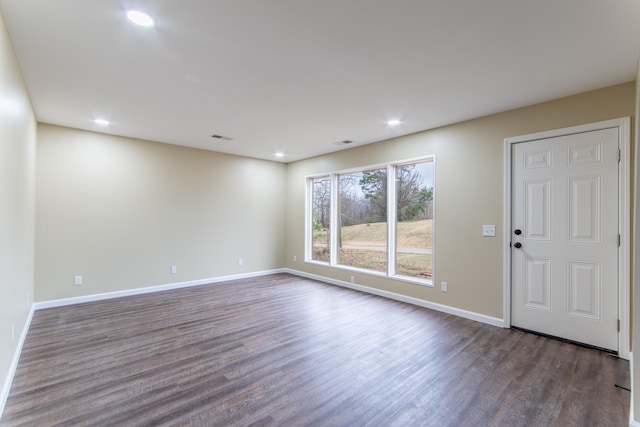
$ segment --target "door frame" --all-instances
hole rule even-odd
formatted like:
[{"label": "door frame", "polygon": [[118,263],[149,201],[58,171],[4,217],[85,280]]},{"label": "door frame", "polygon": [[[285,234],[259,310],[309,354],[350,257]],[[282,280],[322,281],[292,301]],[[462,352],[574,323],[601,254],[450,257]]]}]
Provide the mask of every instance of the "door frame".
[{"label": "door frame", "polygon": [[507,328],[511,327],[511,262],[511,212],[512,148],[514,144],[610,128],[617,128],[618,132],[620,148],[620,159],[618,175],[619,185],[619,216],[618,220],[620,238],[618,274],[618,317],[620,321],[620,329],[618,333],[618,354],[620,358],[629,360],[630,340],[630,256],[631,181],[630,168],[631,163],[630,142],[630,116],[599,122],[507,138],[504,141],[504,186],[503,205],[504,211],[503,248],[503,326]]}]

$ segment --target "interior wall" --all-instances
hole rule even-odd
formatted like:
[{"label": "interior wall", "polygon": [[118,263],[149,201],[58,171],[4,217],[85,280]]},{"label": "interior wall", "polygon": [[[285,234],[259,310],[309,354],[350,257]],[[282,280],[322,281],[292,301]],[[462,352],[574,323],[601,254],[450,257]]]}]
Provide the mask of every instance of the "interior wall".
[{"label": "interior wall", "polygon": [[[357,284],[445,305],[496,318],[503,319],[503,200],[504,138],[634,115],[635,82],[623,84],[406,136],[296,162],[289,164],[287,180],[286,263],[288,268],[347,282],[354,276]],[[430,287],[304,262],[305,222],[305,176],[423,156],[435,153],[435,207],[434,282],[448,281],[448,293],[441,292],[439,286]],[[497,237],[482,237],[482,224],[496,224]]]},{"label": "interior wall", "polygon": [[36,122],[27,91],[0,11],[0,377],[3,387],[0,397],[0,414],[4,405],[12,362],[22,333],[28,319],[32,304],[34,280],[34,217],[36,142]]},{"label": "interior wall", "polygon": [[[280,268],[284,265],[283,252],[286,165],[278,163],[153,142],[40,124],[38,132],[35,301],[44,301],[225,276],[238,275]],[[82,275],[82,285],[74,286],[75,275]],[[172,265],[177,267],[176,275],[169,272]]]},{"label": "interior wall", "polygon": [[[631,387],[633,391],[632,412],[633,420],[640,425],[640,392],[638,391],[640,387],[640,349],[637,345],[640,341],[640,277],[638,274],[638,268],[640,268],[640,237],[639,220],[638,216],[640,212],[640,173],[638,170],[640,167],[640,150],[636,150],[636,160],[634,172],[635,192],[635,213],[633,217],[635,238],[634,241],[633,279],[632,297],[633,301],[632,317],[633,321],[632,336],[632,353],[631,362],[632,370]],[[640,141],[640,131],[638,121],[638,117],[640,117],[640,86],[636,85],[635,107],[636,111],[635,130],[635,145],[637,148]],[[640,59],[638,65],[636,82],[640,81]]]}]

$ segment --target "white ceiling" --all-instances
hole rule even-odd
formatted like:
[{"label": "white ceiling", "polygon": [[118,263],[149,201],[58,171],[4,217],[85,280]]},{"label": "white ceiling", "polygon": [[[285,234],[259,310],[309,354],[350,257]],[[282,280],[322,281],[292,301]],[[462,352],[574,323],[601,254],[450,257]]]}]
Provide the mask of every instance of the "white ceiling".
[{"label": "white ceiling", "polygon": [[[0,5],[39,121],[48,123],[247,156],[288,162],[346,148],[338,142],[352,139],[352,147],[635,79],[640,47],[640,0],[148,0],[0,0]],[[131,8],[145,11],[155,19],[155,28],[136,27],[124,15]],[[93,118],[106,118],[113,123],[105,129],[92,123]],[[385,121],[397,117],[404,122],[393,129]],[[211,138],[212,133],[234,138],[231,142]],[[282,160],[273,156],[278,150],[286,154]]]}]

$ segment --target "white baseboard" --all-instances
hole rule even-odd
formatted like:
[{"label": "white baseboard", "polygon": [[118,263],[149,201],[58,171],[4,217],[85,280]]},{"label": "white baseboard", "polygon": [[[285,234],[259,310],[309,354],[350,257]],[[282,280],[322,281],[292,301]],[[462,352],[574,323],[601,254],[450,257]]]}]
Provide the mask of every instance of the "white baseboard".
[{"label": "white baseboard", "polygon": [[291,269],[285,269],[285,272],[295,275],[356,290],[415,305],[434,310],[498,327],[503,328],[505,324],[503,319],[492,317],[469,311],[427,301],[404,295],[352,283]]},{"label": "white baseboard", "polygon": [[271,274],[284,273],[285,269],[276,269],[243,274],[233,275],[204,279],[152,286],[90,295],[39,302],[34,304],[35,310],[65,306],[69,305],[103,300],[143,294],[156,292],[217,283],[263,276]]},{"label": "white baseboard", "polygon": [[9,395],[10,390],[15,374],[26,337],[29,330],[34,313],[34,304],[32,304],[27,318],[14,353],[10,366],[1,391],[0,392],[0,421]]}]

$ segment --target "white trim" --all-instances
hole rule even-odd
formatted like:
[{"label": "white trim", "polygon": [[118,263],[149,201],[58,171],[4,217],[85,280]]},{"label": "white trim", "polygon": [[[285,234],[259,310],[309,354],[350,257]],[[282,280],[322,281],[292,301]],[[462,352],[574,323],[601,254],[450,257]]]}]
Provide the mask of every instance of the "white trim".
[{"label": "white trim", "polygon": [[[330,199],[329,214],[330,218],[329,229],[329,240],[328,244],[329,256],[329,265],[334,266],[338,263],[338,257],[337,244],[339,237],[339,229],[341,226],[338,213],[339,193],[339,175],[333,172],[330,176]],[[309,230],[308,232],[313,236],[313,231]]]},{"label": "white trim", "polygon": [[640,427],[640,423],[635,421],[634,408],[634,389],[633,385],[634,373],[634,365],[633,352],[629,352],[629,361],[631,385],[629,413],[629,427]]},{"label": "white trim", "polygon": [[304,261],[307,261],[313,258],[312,253],[313,250],[312,245],[312,235],[311,235],[313,227],[312,211],[313,185],[311,178],[306,178],[305,183],[305,213],[304,254]]},{"label": "white trim", "polygon": [[397,247],[397,191],[396,180],[397,168],[391,164],[386,167],[387,179],[387,263],[387,269],[386,274],[388,277],[392,277],[396,275]]},{"label": "white trim", "polygon": [[219,283],[229,281],[258,277],[273,274],[284,273],[284,269],[269,270],[250,273],[226,276],[167,284],[105,293],[53,300],[34,303],[35,310],[58,307],[89,302],[98,301],[129,296],[138,295],[162,291],[179,289],[188,287]]},{"label": "white trim", "polygon": [[[328,267],[335,269],[359,273],[365,275],[403,282],[421,286],[434,287],[434,283],[432,279],[421,279],[413,277],[400,275],[394,275],[393,277],[389,277],[386,273],[367,269],[338,264],[334,265],[331,265],[327,262],[312,260],[304,262],[319,266]],[[433,253],[432,258],[433,260]]]},{"label": "white trim", "polygon": [[435,268],[436,264],[436,250],[437,234],[435,225],[437,222],[436,208],[437,206],[437,170],[436,153],[432,155],[433,178],[433,182],[432,205],[431,204],[432,212],[432,235],[431,239],[432,247],[432,252],[431,256],[432,260],[432,277],[429,281],[429,286],[435,287],[436,279],[436,274],[437,272]]},{"label": "white trim", "polygon": [[26,337],[29,330],[34,313],[34,304],[31,304],[31,307],[21,334],[20,339],[17,345],[8,371],[0,394],[0,421],[2,416],[16,371]]},{"label": "white trim", "polygon": [[[406,276],[398,275],[396,270],[397,252],[397,244],[396,240],[397,230],[396,193],[396,176],[398,167],[420,163],[431,163],[433,168],[433,181],[434,197],[432,203],[433,216],[432,221],[435,223],[436,154],[428,155],[409,159],[394,161],[373,165],[364,166],[305,176],[306,183],[305,190],[305,262],[318,264],[334,268],[354,269],[366,274],[379,275],[389,279],[434,287],[433,279],[423,279]],[[341,175],[359,173],[385,169],[387,173],[387,208],[394,207],[393,209],[387,209],[387,268],[385,272],[379,272],[362,268],[347,266],[339,264],[338,247],[340,227],[339,214],[339,180]],[[313,220],[313,189],[312,180],[329,176],[331,187],[330,195],[329,262],[318,261],[313,259],[313,232],[312,228]],[[435,230],[432,230],[432,248],[435,248]],[[432,250],[432,271],[435,264],[435,250]]]},{"label": "white trim", "polygon": [[331,175],[341,175],[373,170],[383,168],[389,165],[396,166],[400,166],[427,161],[431,158],[435,158],[435,154],[429,154],[427,155],[406,159],[387,162],[357,166],[349,168],[336,170],[314,174],[306,175],[304,179],[315,178],[319,178]]},{"label": "white trim", "polygon": [[619,335],[619,347],[618,351],[621,358],[629,360],[631,347],[630,339],[631,329],[630,300],[631,266],[631,161],[630,134],[630,118],[626,117],[618,126],[619,130],[619,147],[621,151],[621,157],[619,169],[619,232],[621,237],[619,251],[619,304],[619,317],[621,325]]},{"label": "white trim", "polygon": [[503,327],[503,319],[493,317],[461,309],[427,301],[391,292],[339,280],[291,269],[285,269],[285,272],[295,275],[359,291],[411,304],[460,317],[490,325],[498,327]]},{"label": "white trim", "polygon": [[504,151],[503,204],[503,216],[504,220],[503,237],[503,317],[504,321],[503,328],[510,328],[511,324],[511,228],[512,230],[511,221],[511,151],[512,143],[505,140],[504,147]]},{"label": "white trim", "polygon": [[503,206],[504,210],[503,257],[503,307],[504,327],[510,327],[511,301],[511,252],[510,247],[511,229],[511,152],[513,144],[523,142],[538,140],[611,128],[619,128],[619,147],[621,151],[621,158],[619,170],[619,231],[621,238],[619,253],[619,296],[618,307],[620,323],[620,331],[618,335],[618,353],[621,358],[629,360],[630,342],[630,238],[630,186],[631,182],[630,173],[630,117],[615,119],[560,129],[508,138],[504,139],[504,193]]}]

